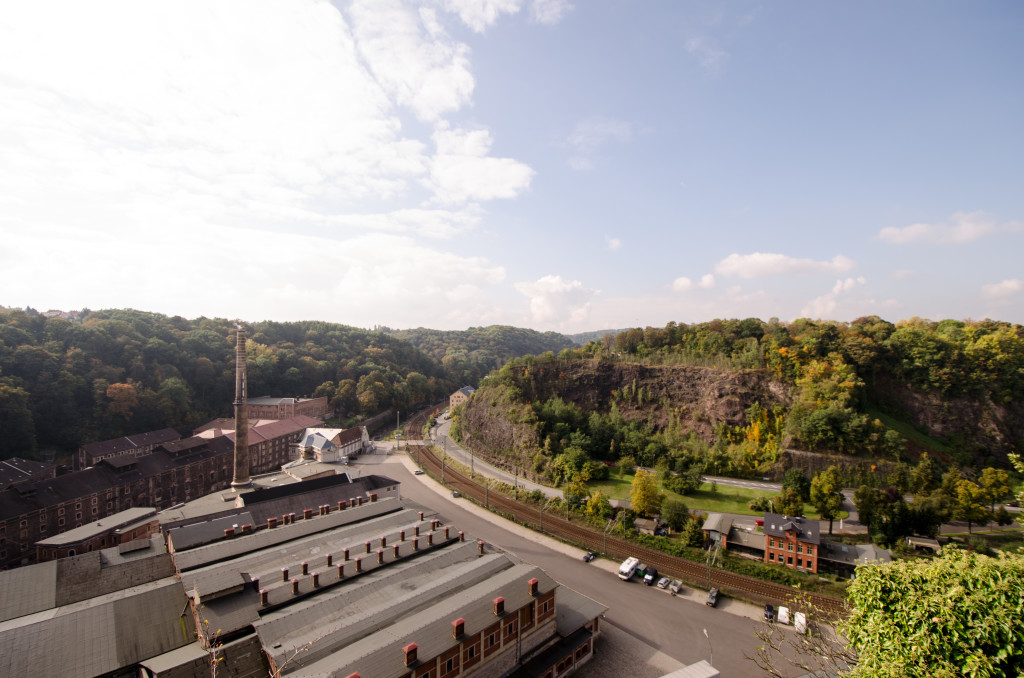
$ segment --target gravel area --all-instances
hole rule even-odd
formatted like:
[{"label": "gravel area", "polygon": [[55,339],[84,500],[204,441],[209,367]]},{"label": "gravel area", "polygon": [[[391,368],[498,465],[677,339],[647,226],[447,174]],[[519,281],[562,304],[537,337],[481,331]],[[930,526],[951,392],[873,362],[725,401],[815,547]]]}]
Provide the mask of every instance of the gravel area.
[{"label": "gravel area", "polygon": [[595,643],[595,655],[592,659],[575,674],[586,678],[658,678],[667,673],[683,667],[682,663],[648,645],[625,631],[605,621],[602,625],[601,635]]}]

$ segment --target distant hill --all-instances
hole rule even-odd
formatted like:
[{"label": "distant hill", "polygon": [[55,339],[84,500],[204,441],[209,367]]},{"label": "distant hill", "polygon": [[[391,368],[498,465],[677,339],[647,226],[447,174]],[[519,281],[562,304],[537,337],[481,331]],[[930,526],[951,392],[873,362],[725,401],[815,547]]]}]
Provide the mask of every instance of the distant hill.
[{"label": "distant hill", "polygon": [[622,329],[613,329],[592,331],[567,335],[574,343],[580,346],[584,346],[591,341],[600,340],[606,335],[610,335],[614,336],[631,328],[624,328]]},{"label": "distant hill", "polygon": [[465,383],[474,385],[487,373],[502,366],[511,359],[529,355],[540,355],[549,351],[556,354],[565,349],[575,347],[573,340],[565,335],[553,332],[538,332],[533,330],[501,325],[473,327],[463,331],[446,331],[421,328],[405,330],[388,330],[390,335],[411,344],[427,355],[442,362],[449,374],[461,374]]}]

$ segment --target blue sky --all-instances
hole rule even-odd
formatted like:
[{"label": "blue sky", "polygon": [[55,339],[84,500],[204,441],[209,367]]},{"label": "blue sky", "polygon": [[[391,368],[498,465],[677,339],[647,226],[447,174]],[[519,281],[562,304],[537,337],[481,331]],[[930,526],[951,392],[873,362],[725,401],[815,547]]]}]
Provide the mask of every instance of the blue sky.
[{"label": "blue sky", "polygon": [[859,316],[997,319],[1024,323],[1024,40],[1024,6],[1015,2],[836,3],[513,0],[338,1],[249,0],[232,2],[33,2],[3,12],[0,25],[0,305],[51,309],[130,307],[174,315],[280,320],[318,319],[354,325],[454,329],[498,323],[567,332],[735,317],[853,319]]}]

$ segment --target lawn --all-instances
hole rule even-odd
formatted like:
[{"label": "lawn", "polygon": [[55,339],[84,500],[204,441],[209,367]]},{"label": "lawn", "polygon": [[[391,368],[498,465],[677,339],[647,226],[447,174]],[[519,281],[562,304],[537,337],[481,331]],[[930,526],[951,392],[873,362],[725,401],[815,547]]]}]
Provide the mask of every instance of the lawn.
[{"label": "lawn", "polygon": [[[712,491],[710,483],[704,483],[697,491],[689,495],[678,495],[686,504],[689,509],[710,512],[731,513],[749,515],[761,515],[762,512],[752,510],[748,508],[750,501],[759,496],[777,497],[779,493],[769,493],[757,490],[719,485],[716,491]],[[625,474],[622,479],[614,478],[589,483],[590,491],[599,491],[610,499],[629,500],[631,486],[633,478],[633,474]],[[804,514],[810,519],[821,519],[808,503]],[[840,517],[845,518],[848,514],[844,511]]]}]

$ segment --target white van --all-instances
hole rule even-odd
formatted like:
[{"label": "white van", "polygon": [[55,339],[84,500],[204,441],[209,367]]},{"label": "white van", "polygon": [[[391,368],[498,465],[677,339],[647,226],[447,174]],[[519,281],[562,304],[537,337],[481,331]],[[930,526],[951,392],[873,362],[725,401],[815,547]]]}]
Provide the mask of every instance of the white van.
[{"label": "white van", "polygon": [[618,573],[619,579],[628,580],[633,577],[639,564],[639,560],[633,556],[625,560],[620,566]]},{"label": "white van", "polygon": [[777,622],[788,625],[791,621],[790,616],[790,611],[788,607],[780,606],[777,611]]},{"label": "white van", "polygon": [[796,632],[801,635],[805,634],[807,631],[807,620],[805,614],[801,612],[796,612],[794,615],[794,627]]}]

